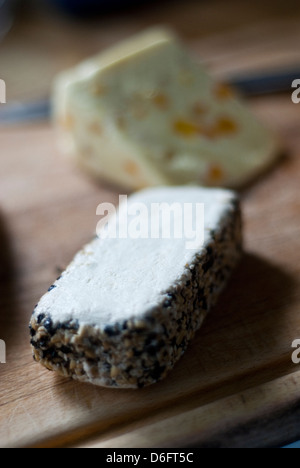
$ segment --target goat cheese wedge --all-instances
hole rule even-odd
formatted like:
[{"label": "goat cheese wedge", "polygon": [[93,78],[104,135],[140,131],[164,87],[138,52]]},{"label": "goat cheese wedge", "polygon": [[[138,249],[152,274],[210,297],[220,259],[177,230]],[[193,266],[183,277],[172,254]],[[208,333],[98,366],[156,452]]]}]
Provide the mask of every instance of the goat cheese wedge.
[{"label": "goat cheese wedge", "polygon": [[[62,275],[50,288],[34,310],[30,324],[31,340],[35,359],[49,369],[81,381],[101,386],[125,388],[140,388],[154,383],[165,377],[186,350],[189,343],[219,296],[241,256],[242,246],[241,221],[239,203],[235,194],[227,190],[186,187],[174,188],[170,187],[149,189],[130,197],[126,208],[122,204],[116,217],[118,236],[108,236],[106,227],[101,228],[100,235],[81,251]],[[190,248],[186,235],[179,236],[180,228],[192,222],[195,233],[203,227],[195,214],[198,204],[204,204],[204,238]],[[132,225],[149,226],[149,232],[156,235],[135,235],[137,231],[132,229]],[[160,216],[161,210],[167,207],[170,217],[170,237],[166,236],[166,211]],[[124,236],[124,225],[131,234]],[[139,213],[138,217],[132,215],[132,210]]]},{"label": "goat cheese wedge", "polygon": [[55,120],[60,130],[62,147],[64,151],[74,156],[78,163],[93,175],[131,189],[138,189],[150,186],[196,184],[209,186],[240,187],[267,168],[278,155],[278,144],[273,134],[257,121],[245,104],[229,88],[214,81],[200,64],[196,63],[189,55],[175,36],[166,30],[151,30],[117,46],[63,74],[56,80],[54,96],[54,110]]}]

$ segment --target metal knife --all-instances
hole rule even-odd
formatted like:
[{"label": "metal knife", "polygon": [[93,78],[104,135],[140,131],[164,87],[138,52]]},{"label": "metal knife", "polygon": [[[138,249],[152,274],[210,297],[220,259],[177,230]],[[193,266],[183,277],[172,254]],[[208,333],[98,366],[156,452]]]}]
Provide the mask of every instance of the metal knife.
[{"label": "metal knife", "polygon": [[[249,97],[292,91],[292,84],[295,79],[300,79],[300,65],[296,67],[286,70],[277,70],[260,74],[244,76],[236,76],[226,80],[227,83],[235,88],[244,96]],[[28,122],[35,122],[39,120],[49,119],[51,114],[51,106],[50,99],[43,99],[29,102],[16,102],[0,106],[0,125],[4,125]]]}]

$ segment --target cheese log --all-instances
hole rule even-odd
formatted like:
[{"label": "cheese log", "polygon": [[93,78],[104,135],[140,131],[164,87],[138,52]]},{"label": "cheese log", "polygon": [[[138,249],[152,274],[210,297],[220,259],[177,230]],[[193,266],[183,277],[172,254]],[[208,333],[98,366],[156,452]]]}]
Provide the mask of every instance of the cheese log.
[{"label": "cheese log", "polygon": [[[126,388],[140,388],[154,383],[164,378],[181,356],[226,284],[241,255],[242,246],[241,223],[239,204],[235,194],[227,190],[183,187],[149,189],[130,197],[127,210],[122,204],[116,218],[122,226],[127,223],[129,233],[130,223],[137,219],[127,214],[133,206],[144,206],[139,216],[140,226],[151,225],[154,219],[160,227],[157,238],[111,237],[97,237],[79,253],[61,277],[53,284],[34,310],[30,325],[31,339],[35,359],[49,369],[83,382],[89,382],[100,386]],[[202,202],[205,208],[205,239],[201,244],[188,250],[185,236],[176,238],[171,234],[170,238],[163,238],[163,225],[155,215],[150,219],[151,207],[162,203],[183,208],[187,204],[193,207]],[[175,233],[182,222],[182,218],[175,209],[171,217]]]},{"label": "cheese log", "polygon": [[267,168],[278,155],[278,142],[272,133],[257,121],[245,104],[227,87],[214,81],[200,64],[195,62],[172,33],[164,30],[151,30],[119,45],[70,71],[62,74],[56,81],[54,95],[54,117],[59,129],[61,146],[64,152],[72,155],[80,165],[96,176],[130,189],[138,189],[150,186],[195,184],[234,188],[242,186]]}]

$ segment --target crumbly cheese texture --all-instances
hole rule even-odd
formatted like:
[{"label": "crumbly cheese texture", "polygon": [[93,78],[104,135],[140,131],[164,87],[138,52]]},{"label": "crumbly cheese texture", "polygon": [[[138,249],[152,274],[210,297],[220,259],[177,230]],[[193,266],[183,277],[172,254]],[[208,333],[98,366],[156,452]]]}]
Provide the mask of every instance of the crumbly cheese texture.
[{"label": "crumbly cheese texture", "polygon": [[[30,326],[35,359],[50,369],[79,380],[109,387],[134,388],[149,385],[163,378],[185,351],[196,330],[200,327],[207,313],[214,304],[240,258],[242,241],[240,212],[237,198],[234,193],[226,190],[188,187],[150,189],[129,197],[128,206],[122,205],[117,215],[118,229],[126,224],[131,235],[123,238],[96,238],[80,252],[59,279],[53,284],[34,310]],[[192,250],[187,248],[191,236],[173,236],[185,220],[181,215],[188,204],[196,208],[197,204],[204,204],[205,222],[205,236],[200,245],[194,245]],[[172,221],[171,238],[162,238],[166,224],[166,218],[156,217],[151,207],[163,204],[175,209],[170,211]],[[138,225],[151,224],[152,216],[156,221],[152,225],[159,226],[157,238],[136,238],[137,230],[131,230],[135,219]],[[199,230],[201,220],[194,218],[193,228]]]},{"label": "crumbly cheese texture", "polygon": [[226,86],[215,82],[201,65],[193,60],[175,36],[166,30],[151,30],[117,46],[63,74],[56,80],[54,96],[54,110],[55,120],[60,130],[62,147],[64,151],[74,156],[80,165],[87,169],[91,174],[130,189],[137,189],[149,186],[195,184],[211,186],[240,187],[267,168],[278,155],[278,143],[274,135],[255,118],[245,104]]}]

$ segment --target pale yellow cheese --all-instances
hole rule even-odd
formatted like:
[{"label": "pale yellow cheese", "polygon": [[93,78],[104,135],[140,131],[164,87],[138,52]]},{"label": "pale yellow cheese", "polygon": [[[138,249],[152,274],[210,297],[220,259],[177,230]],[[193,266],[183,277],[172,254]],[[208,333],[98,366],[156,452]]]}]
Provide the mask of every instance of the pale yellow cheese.
[{"label": "pale yellow cheese", "polygon": [[216,83],[201,66],[192,59],[174,35],[166,30],[151,30],[117,46],[63,74],[56,81],[54,97],[54,115],[61,132],[62,147],[95,176],[101,177],[130,189],[137,189],[148,186],[188,184],[235,187],[241,186],[266,169],[278,155],[278,144],[275,136],[255,118],[244,103],[228,87]]}]

